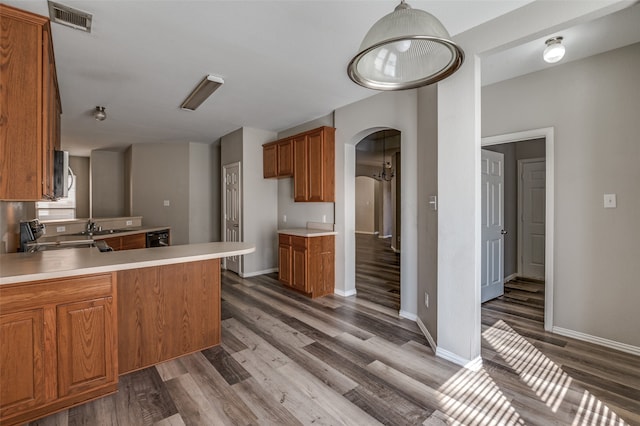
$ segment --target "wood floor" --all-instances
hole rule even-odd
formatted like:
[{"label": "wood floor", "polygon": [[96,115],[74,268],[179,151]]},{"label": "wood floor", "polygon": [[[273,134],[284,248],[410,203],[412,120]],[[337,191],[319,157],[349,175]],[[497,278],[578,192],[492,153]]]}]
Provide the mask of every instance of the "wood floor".
[{"label": "wood floor", "polygon": [[[446,424],[555,425],[597,425],[640,424],[640,358],[544,332],[536,288],[520,281],[509,286],[507,296],[484,304],[482,312],[483,369],[474,373],[435,356],[414,322],[398,318],[397,309],[374,303],[375,288],[348,298],[332,296],[311,300],[280,287],[274,274],[245,279],[223,272],[222,345],[122,377],[118,393],[32,423],[36,425],[265,425],[441,425]],[[377,276],[383,288],[387,288],[389,269],[382,262],[370,261],[357,274]],[[380,290],[387,305],[387,290]]]}]

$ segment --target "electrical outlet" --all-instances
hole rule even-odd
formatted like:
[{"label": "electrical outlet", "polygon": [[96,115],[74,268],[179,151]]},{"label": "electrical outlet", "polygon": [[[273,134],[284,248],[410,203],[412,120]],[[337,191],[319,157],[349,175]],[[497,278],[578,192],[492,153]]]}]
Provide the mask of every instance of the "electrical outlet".
[{"label": "electrical outlet", "polygon": [[604,208],[616,208],[617,205],[616,194],[604,194]]},{"label": "electrical outlet", "polygon": [[283,215],[283,223],[286,223],[287,221],[287,216],[285,215]]},{"label": "electrical outlet", "polygon": [[424,301],[426,308],[429,308],[429,296],[428,292],[425,292],[424,295]]},{"label": "electrical outlet", "polygon": [[326,215],[323,215],[322,218],[322,223],[326,223]]},{"label": "electrical outlet", "polygon": [[56,228],[56,232],[61,233],[66,231],[66,227],[64,226],[57,226]]},{"label": "electrical outlet", "polygon": [[127,220],[126,222],[126,226],[132,226],[133,222],[132,220]]},{"label": "electrical outlet", "polygon": [[163,204],[165,207],[167,206],[170,206],[170,200],[165,200],[164,199]]}]

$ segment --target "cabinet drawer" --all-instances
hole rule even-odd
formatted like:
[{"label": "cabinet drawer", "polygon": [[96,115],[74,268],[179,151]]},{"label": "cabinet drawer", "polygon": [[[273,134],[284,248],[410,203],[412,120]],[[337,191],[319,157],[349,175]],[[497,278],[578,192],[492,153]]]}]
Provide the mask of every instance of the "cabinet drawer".
[{"label": "cabinet drawer", "polygon": [[308,238],[299,236],[291,236],[291,242],[292,246],[297,247],[304,248],[308,247]]},{"label": "cabinet drawer", "polygon": [[39,307],[45,304],[54,304],[65,303],[112,295],[114,281],[112,273],[92,275],[37,281],[14,286],[1,286],[0,291],[0,311],[5,313]]},{"label": "cabinet drawer", "polygon": [[286,234],[279,234],[279,244],[290,245],[291,245],[291,236]]}]

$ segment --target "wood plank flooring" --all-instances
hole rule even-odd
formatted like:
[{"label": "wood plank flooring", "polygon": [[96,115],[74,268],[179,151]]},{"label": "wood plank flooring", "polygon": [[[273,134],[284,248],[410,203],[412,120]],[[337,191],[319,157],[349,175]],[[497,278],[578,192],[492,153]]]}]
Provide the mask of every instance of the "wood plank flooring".
[{"label": "wood plank flooring", "polygon": [[[505,297],[489,302],[482,307],[482,341],[483,369],[474,373],[435,356],[414,322],[399,318],[395,307],[376,303],[372,293],[347,298],[328,296],[312,300],[281,287],[275,273],[246,279],[225,271],[222,275],[222,345],[121,377],[118,393],[31,423],[35,425],[437,425],[449,424],[474,425],[492,424],[509,425],[640,425],[640,357],[547,333],[543,329],[539,294],[525,282],[513,283]],[[365,273],[387,283],[389,271],[382,262],[368,262]]]}]

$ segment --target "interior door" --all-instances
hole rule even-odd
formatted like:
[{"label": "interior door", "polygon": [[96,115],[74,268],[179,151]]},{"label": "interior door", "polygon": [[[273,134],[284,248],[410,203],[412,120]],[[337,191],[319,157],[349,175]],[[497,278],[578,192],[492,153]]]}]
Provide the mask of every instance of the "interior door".
[{"label": "interior door", "polygon": [[504,294],[503,280],[504,276],[504,190],[504,154],[482,149],[481,158],[482,212],[482,268],[481,291],[481,303]]},{"label": "interior door", "polygon": [[520,250],[521,256],[521,263],[520,274],[525,277],[540,279],[544,279],[545,273],[545,215],[546,211],[545,198],[546,169],[544,160],[538,159],[533,161],[521,160],[520,165],[520,186],[521,226]]},{"label": "interior door", "polygon": [[[238,162],[223,166],[224,204],[224,241],[233,242],[241,241],[241,164]],[[240,274],[241,268],[240,269],[241,256],[232,256],[224,259],[224,268]]]}]

